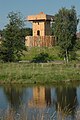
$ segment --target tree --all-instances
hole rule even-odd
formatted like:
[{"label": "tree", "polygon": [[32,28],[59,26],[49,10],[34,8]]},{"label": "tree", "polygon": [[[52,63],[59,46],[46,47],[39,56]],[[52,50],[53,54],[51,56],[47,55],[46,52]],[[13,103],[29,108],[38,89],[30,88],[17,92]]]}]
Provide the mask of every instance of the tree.
[{"label": "tree", "polygon": [[26,36],[32,36],[32,29],[30,28],[23,28],[22,31],[23,31],[23,35]]},{"label": "tree", "polygon": [[63,8],[55,15],[54,19],[55,17],[55,23],[53,25],[54,29],[54,33],[56,37],[57,43],[60,47],[61,49],[61,54],[68,63],[68,61],[72,51],[74,50],[74,47],[76,43],[76,34],[78,21],[75,8],[73,7],[70,9]]},{"label": "tree", "polygon": [[0,29],[0,43],[1,45],[2,37],[2,31]]},{"label": "tree", "polygon": [[22,18],[20,13],[17,13],[11,12],[8,14],[9,24],[7,24],[5,29],[3,31],[3,38],[4,38],[0,47],[0,50],[1,58],[3,61],[10,62],[19,60],[23,52],[21,51],[25,50],[25,37],[23,33],[23,30],[22,30],[24,27],[24,22]]}]

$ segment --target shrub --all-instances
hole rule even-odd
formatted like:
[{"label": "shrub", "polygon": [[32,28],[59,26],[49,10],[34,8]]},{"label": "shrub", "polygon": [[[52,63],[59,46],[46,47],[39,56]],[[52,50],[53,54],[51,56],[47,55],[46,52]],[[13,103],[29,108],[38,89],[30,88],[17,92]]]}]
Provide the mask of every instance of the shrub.
[{"label": "shrub", "polygon": [[41,52],[41,53],[34,57],[32,61],[31,62],[39,63],[43,62],[42,63],[50,61],[52,61],[53,57],[52,59],[52,56],[49,56],[48,53]]}]

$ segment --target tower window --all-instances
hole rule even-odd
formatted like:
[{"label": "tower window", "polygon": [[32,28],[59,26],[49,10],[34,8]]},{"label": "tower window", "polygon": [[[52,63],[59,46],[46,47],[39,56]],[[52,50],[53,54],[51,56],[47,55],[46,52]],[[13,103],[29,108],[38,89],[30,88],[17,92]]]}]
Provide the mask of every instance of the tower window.
[{"label": "tower window", "polygon": [[39,37],[40,35],[40,31],[38,29],[37,34]]}]

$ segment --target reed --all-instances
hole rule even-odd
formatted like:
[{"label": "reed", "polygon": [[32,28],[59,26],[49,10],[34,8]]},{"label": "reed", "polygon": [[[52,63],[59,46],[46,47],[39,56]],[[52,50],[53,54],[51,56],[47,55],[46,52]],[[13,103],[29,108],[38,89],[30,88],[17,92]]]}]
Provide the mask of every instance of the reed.
[{"label": "reed", "polygon": [[[0,120],[30,120],[28,119],[35,120],[66,120],[64,119],[72,120],[71,115],[70,117],[72,110],[73,109],[68,109],[68,106],[67,106],[62,110],[59,105],[58,103],[58,107],[57,111],[53,111],[55,112],[51,115],[50,116],[49,110],[48,110],[44,112],[42,112],[35,109],[37,108],[34,108],[34,113],[31,117],[31,113],[29,117],[28,114],[26,112],[26,107],[24,106],[21,107],[19,113],[14,110],[15,109],[9,108],[4,112],[4,116],[2,117],[0,117]],[[75,113],[75,114],[74,117],[75,115],[75,120],[80,120],[80,109],[78,109]]]}]

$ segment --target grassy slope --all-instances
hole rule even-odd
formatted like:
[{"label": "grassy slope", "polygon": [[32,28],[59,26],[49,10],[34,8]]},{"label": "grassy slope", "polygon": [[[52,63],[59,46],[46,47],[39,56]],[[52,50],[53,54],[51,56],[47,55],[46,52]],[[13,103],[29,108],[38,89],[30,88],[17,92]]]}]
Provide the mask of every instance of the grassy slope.
[{"label": "grassy slope", "polygon": [[[55,46],[53,47],[38,47],[28,48],[28,51],[24,52],[26,51],[22,52],[24,53],[24,56],[20,59],[23,60],[29,60],[30,61],[31,60],[37,55],[42,52],[47,53],[50,55],[48,56],[52,56],[53,60],[63,60],[63,59],[59,57],[60,51],[60,50],[59,46]],[[80,50],[79,50],[75,53],[77,53],[77,59],[80,60]]]},{"label": "grassy slope", "polygon": [[44,47],[38,47],[28,48],[28,51],[26,52],[24,52],[25,57],[24,55],[22,58],[22,60],[32,60],[33,58],[34,57],[38,54],[42,52],[47,53],[51,56],[53,57],[53,61],[55,59],[60,59],[58,55],[59,53],[59,47],[57,46],[53,47],[48,47],[50,48]]},{"label": "grassy slope", "polygon": [[[63,64],[59,62],[59,63],[54,62],[52,63],[43,63],[45,64],[39,63],[41,64],[35,63],[37,64],[33,63],[0,63],[0,82],[4,82],[5,83],[10,82],[19,83],[23,82],[21,83],[47,83],[52,82],[56,81],[55,82],[59,81],[80,80],[80,66],[78,61],[78,63],[74,62],[75,63],[69,63],[67,66],[64,62]],[[53,56],[53,60],[60,60],[60,58],[58,56],[59,52],[59,48],[56,46],[52,48],[40,48],[42,47],[38,48],[37,47],[35,48],[31,48],[27,50],[29,51],[25,52],[25,56],[21,59],[24,60],[32,60],[34,56],[42,52],[48,53],[51,56]],[[78,51],[77,53],[80,58],[80,52]]]}]

